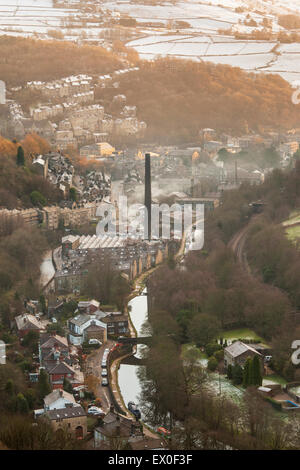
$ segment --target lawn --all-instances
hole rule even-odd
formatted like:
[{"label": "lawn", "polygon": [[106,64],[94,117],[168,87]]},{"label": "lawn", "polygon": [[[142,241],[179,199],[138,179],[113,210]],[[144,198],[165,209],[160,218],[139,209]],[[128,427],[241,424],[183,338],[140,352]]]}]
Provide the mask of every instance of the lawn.
[{"label": "lawn", "polygon": [[295,211],[293,211],[290,215],[289,219],[285,220],[282,224],[284,226],[286,226],[297,223],[300,223],[300,216],[299,212]]},{"label": "lawn", "polygon": [[228,340],[232,341],[235,340],[253,340],[259,342],[264,342],[263,338],[259,337],[255,332],[255,331],[248,328],[242,328],[240,329],[236,329],[224,331],[220,334],[219,339],[221,338]]},{"label": "lawn", "polygon": [[208,385],[214,390],[214,392],[220,393],[227,398],[238,404],[241,402],[245,392],[245,390],[242,386],[238,386],[234,385],[227,377],[227,376],[223,374],[219,374],[215,372],[210,372],[208,377],[209,377]]},{"label": "lawn", "polygon": [[[245,390],[242,386],[236,386],[223,374],[218,374],[218,372],[209,372],[207,385],[217,394],[220,392],[237,404],[241,403]],[[258,342],[263,342],[264,340],[260,337],[251,329],[243,328],[245,329],[237,329],[224,332],[222,336],[225,339],[230,340],[242,338],[243,339],[254,339]],[[207,368],[208,356],[198,348],[193,343],[190,343],[182,345],[182,356],[183,362],[189,351],[193,350],[201,366]],[[263,385],[266,386],[273,384],[279,384],[283,386],[287,384],[284,378],[275,374],[274,374],[263,377]],[[285,413],[283,417],[286,417]]]},{"label": "lawn", "polygon": [[300,224],[299,226],[295,226],[287,228],[286,230],[287,238],[293,242],[295,242],[299,240],[300,236]]},{"label": "lawn", "polygon": [[286,385],[286,380],[282,377],[278,375],[274,374],[266,376],[263,379],[263,385],[266,386],[270,384],[275,384]]}]

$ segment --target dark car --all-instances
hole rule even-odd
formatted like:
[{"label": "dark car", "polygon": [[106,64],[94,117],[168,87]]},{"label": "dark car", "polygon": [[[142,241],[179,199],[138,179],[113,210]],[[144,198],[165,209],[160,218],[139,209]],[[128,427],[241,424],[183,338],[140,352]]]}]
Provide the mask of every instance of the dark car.
[{"label": "dark car", "polygon": [[137,420],[139,420],[141,418],[141,414],[140,411],[135,404],[135,403],[130,401],[128,404],[128,410],[134,415]]}]

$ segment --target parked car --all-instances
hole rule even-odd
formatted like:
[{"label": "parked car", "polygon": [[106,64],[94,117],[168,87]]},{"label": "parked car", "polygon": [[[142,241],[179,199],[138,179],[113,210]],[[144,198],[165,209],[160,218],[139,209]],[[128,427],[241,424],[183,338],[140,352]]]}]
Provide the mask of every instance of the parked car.
[{"label": "parked car", "polygon": [[97,339],[90,339],[88,343],[90,345],[97,345],[101,346],[103,344]]},{"label": "parked car", "polygon": [[104,414],[103,410],[102,409],[95,406],[91,406],[88,410],[87,413],[91,415],[97,415]]},{"label": "parked car", "polygon": [[102,380],[102,386],[108,386],[108,380],[105,376]]},{"label": "parked car", "polygon": [[141,414],[139,409],[138,408],[135,404],[135,403],[130,401],[128,404],[128,408],[131,413],[134,414],[134,415],[136,419],[140,419],[141,418]]},{"label": "parked car", "polygon": [[272,358],[272,356],[265,356],[264,359],[265,362],[270,362]]},{"label": "parked car", "polygon": [[107,377],[108,373],[107,375],[107,370],[105,369],[103,369],[101,373],[102,378],[103,377]]}]

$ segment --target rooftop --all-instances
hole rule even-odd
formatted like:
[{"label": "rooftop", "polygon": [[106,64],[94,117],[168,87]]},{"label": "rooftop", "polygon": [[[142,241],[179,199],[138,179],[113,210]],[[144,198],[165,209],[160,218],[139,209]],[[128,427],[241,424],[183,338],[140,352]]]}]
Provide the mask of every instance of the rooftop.
[{"label": "rooftop", "polygon": [[260,356],[262,355],[256,350],[252,347],[240,341],[235,341],[235,342],[225,348],[225,351],[229,353],[232,357],[237,357],[246,352],[247,351],[251,351],[255,353]]},{"label": "rooftop", "polygon": [[84,409],[80,406],[75,406],[77,407],[71,407],[55,410],[50,410],[45,413],[45,414],[50,420],[65,419],[75,418],[83,416],[86,416],[86,413]]},{"label": "rooftop", "polygon": [[76,403],[73,395],[61,389],[57,389],[53,391],[44,398],[44,403],[47,407],[48,406],[55,402],[60,398],[63,398],[67,400],[71,403]]}]

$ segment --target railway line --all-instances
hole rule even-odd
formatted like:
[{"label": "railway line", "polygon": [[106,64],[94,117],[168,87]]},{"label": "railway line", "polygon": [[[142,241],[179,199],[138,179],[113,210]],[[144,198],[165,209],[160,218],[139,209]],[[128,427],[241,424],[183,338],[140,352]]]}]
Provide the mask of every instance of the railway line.
[{"label": "railway line", "polygon": [[262,214],[257,214],[252,217],[246,226],[245,226],[234,235],[229,242],[227,246],[232,250],[236,257],[246,274],[253,276],[250,266],[247,259],[247,255],[245,251],[245,243],[247,239],[249,232],[254,224],[258,221]]}]

